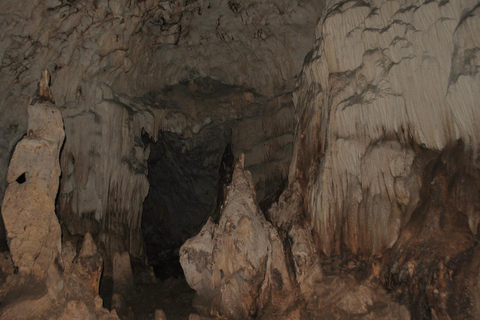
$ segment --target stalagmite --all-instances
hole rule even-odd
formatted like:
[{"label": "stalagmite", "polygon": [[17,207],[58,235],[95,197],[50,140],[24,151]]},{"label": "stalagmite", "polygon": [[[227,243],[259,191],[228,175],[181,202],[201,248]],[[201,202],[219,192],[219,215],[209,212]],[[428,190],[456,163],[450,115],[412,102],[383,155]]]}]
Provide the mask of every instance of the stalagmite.
[{"label": "stalagmite", "polygon": [[270,306],[280,313],[289,305],[285,303],[289,298],[286,293],[292,294],[296,288],[290,277],[283,252],[283,245],[276,231],[270,223],[266,221],[255,203],[255,193],[250,173],[243,169],[244,156],[234,169],[232,182],[228,192],[227,199],[217,225],[210,219],[197,236],[187,241],[180,250],[180,259],[187,281],[191,287],[197,291],[198,298],[196,304],[200,311],[206,315],[213,315],[217,314],[232,319],[246,319]]},{"label": "stalagmite", "polygon": [[102,268],[102,259],[98,252],[90,234],[86,234],[82,247],[78,255],[68,246],[62,251],[60,226],[55,213],[55,200],[58,189],[60,172],[59,157],[64,138],[63,122],[60,112],[53,102],[53,98],[48,86],[49,76],[46,69],[42,74],[37,94],[29,108],[28,133],[16,146],[8,171],[8,185],[2,205],[2,213],[7,233],[7,237],[13,264],[18,272],[13,272],[2,266],[2,271],[9,273],[5,282],[1,282],[0,291],[0,319],[18,320],[23,319],[54,319],[63,320],[84,319],[120,320],[98,305],[99,282]]},{"label": "stalagmite", "polygon": [[480,317],[480,129],[480,0],[168,0],[50,0],[44,1],[2,0],[0,6],[0,155],[0,272],[0,319],[96,320],[169,319],[241,320],[378,319],[474,320]]},{"label": "stalagmite", "polygon": [[55,263],[61,252],[61,231],[55,212],[55,201],[59,185],[60,168],[59,161],[60,151],[65,137],[61,113],[51,101],[52,96],[48,87],[49,78],[48,73],[44,69],[39,87],[39,94],[28,108],[28,134],[17,145],[11,160],[7,176],[8,185],[2,206],[2,214],[6,229],[8,242],[13,261],[21,273],[32,274],[41,278],[45,278],[51,266]]}]

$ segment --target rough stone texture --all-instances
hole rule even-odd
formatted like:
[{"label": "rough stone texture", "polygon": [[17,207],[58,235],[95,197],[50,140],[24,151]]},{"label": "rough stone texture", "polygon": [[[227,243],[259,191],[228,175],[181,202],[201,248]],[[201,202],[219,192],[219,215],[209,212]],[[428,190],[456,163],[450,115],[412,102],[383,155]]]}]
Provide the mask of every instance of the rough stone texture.
[{"label": "rough stone texture", "polygon": [[167,320],[167,318],[164,311],[159,309],[155,311],[155,320]]},{"label": "rough stone texture", "polygon": [[163,92],[150,95],[146,101],[155,107],[155,111],[160,115],[159,134],[151,139],[149,145],[151,151],[148,162],[149,193],[144,204],[144,213],[142,223],[150,263],[157,264],[166,249],[178,248],[190,237],[198,232],[212,212],[219,212],[219,206],[222,202],[217,191],[226,180],[220,177],[219,167],[227,144],[231,145],[233,156],[237,156],[242,153],[246,154],[246,168],[252,172],[258,200],[266,199],[280,189],[287,178],[290,157],[293,146],[293,107],[290,94],[270,98],[256,94],[249,90],[226,85],[211,79],[199,79],[187,84],[176,85]]},{"label": "rough stone texture", "polygon": [[113,265],[113,293],[122,295],[124,298],[128,298],[131,294],[134,289],[134,283],[130,259],[128,252],[118,253],[118,252],[114,254]]},{"label": "rough stone texture", "polygon": [[307,56],[294,98],[298,124],[289,179],[300,183],[303,196],[303,207],[310,221],[316,247],[328,257],[352,255],[366,259],[382,257],[382,262],[375,262],[374,273],[380,275],[383,285],[409,306],[413,319],[434,319],[475,318],[477,303],[466,298],[460,289],[462,283],[471,288],[475,278],[456,278],[459,272],[467,272],[478,237],[478,226],[480,217],[478,192],[479,188],[478,154],[480,147],[480,131],[474,127],[480,121],[478,60],[480,22],[478,1],[379,1],[327,1],[324,13],[316,28],[317,40],[313,49]]},{"label": "rough stone texture", "polygon": [[[423,177],[424,183],[422,200],[395,244],[385,258],[382,280],[385,287],[407,301],[416,319],[475,319],[480,307],[473,292],[464,289],[474,287],[478,280],[468,276],[471,272],[469,265],[475,267],[475,237],[469,227],[468,214],[464,211],[466,206],[479,206],[480,172],[478,164],[472,167],[470,158],[464,155],[464,150],[453,149],[445,151],[429,163]],[[465,275],[458,277],[463,271]]]},{"label": "rough stone texture", "polygon": [[70,246],[66,246],[66,250],[62,251],[60,226],[55,214],[55,200],[58,190],[60,170],[59,155],[64,136],[62,117],[59,111],[52,102],[53,99],[48,86],[49,80],[48,72],[44,70],[37,94],[29,108],[28,134],[16,147],[7,176],[10,183],[5,194],[2,213],[7,231],[8,241],[13,262],[18,269],[14,269],[0,285],[0,319],[59,319],[120,320],[98,305],[97,297],[102,265],[102,261],[90,234],[86,235],[80,252],[75,258]]},{"label": "rough stone texture", "polygon": [[255,193],[250,173],[237,164],[233,176],[233,180],[227,195],[227,199],[218,224],[215,224],[211,218],[197,236],[187,241],[180,250],[180,260],[188,283],[198,294],[196,306],[203,314],[220,315],[232,319],[247,319],[255,314],[260,315],[268,306],[278,311],[288,306],[286,293],[292,293],[296,288],[289,275],[283,251],[283,246],[277,232],[265,219],[255,203]]},{"label": "rough stone texture", "polygon": [[309,315],[307,318],[312,319],[387,319],[407,320],[411,319],[408,309],[390,300],[386,293],[377,287],[361,284],[351,277],[328,277],[320,284],[315,287],[315,295],[310,296],[304,311]]},{"label": "rough stone texture", "polygon": [[100,280],[102,273],[103,264],[103,260],[100,254],[98,253],[97,248],[90,233],[87,233],[84,238],[84,241],[81,249],[78,255],[74,260],[75,264],[75,271],[77,275],[90,285],[91,292],[95,295],[99,295],[99,290]]},{"label": "rough stone texture", "polygon": [[[55,199],[58,191],[60,171],[59,158],[61,147],[65,137],[61,113],[55,105],[41,96],[40,100],[28,107],[28,133],[17,145],[11,160],[7,176],[8,184],[2,206],[2,214],[6,229],[8,243],[14,264],[22,274],[31,274],[44,278],[50,266],[59,256],[61,252],[61,231],[55,212]],[[48,90],[43,87],[48,85],[48,79],[44,79],[47,83],[40,86],[42,91]]]},{"label": "rough stone texture", "polygon": [[88,233],[83,245],[79,254],[75,258],[71,267],[56,272],[49,272],[48,277],[40,280],[20,273],[16,274],[10,274],[0,288],[0,298],[2,302],[0,309],[0,319],[18,320],[41,319],[78,320],[82,319],[97,320],[119,320],[118,316],[103,308],[102,299],[97,295],[99,278],[101,270],[101,258],[94,246],[91,238]]},{"label": "rough stone texture", "polygon": [[[208,76],[224,84],[246,88],[268,98],[288,93],[293,89],[295,78],[301,69],[303,58],[313,39],[313,26],[316,22],[322,5],[319,1],[292,2],[275,0],[242,2],[218,0],[135,1],[131,0],[111,1],[23,1],[2,1],[0,23],[0,83],[3,89],[0,96],[0,181],[5,174],[10,150],[26,131],[26,109],[9,107],[26,105],[36,88],[35,78],[44,67],[52,72],[52,91],[64,116],[67,138],[61,162],[63,172],[58,215],[72,233],[84,234],[88,231],[93,234],[106,259],[106,271],[110,272],[111,258],[115,252],[129,251],[132,257],[142,257],[143,251],[140,228],[142,203],[149,189],[145,171],[148,148],[138,143],[143,128],[151,137],[156,136],[162,122],[167,127],[176,127],[177,118],[169,119],[154,107],[144,105],[140,108],[123,100],[121,96],[144,97],[148,92],[159,91],[167,86]],[[258,151],[258,155],[266,152],[267,148]],[[0,197],[4,194],[0,183]],[[196,123],[203,124],[203,118]]]},{"label": "rough stone texture", "polygon": [[[480,131],[474,128],[480,119],[480,111],[475,101],[479,100],[478,48],[479,8],[478,1],[327,1],[326,10],[316,29],[317,40],[314,49],[308,54],[298,89],[295,93],[296,115],[299,122],[289,179],[300,179],[305,193],[305,206],[310,216],[319,248],[328,255],[339,253],[343,244],[355,253],[367,254],[381,252],[394,244],[418,203],[423,165],[415,157],[423,149],[440,150],[462,139],[466,151],[477,159],[480,142]],[[477,233],[478,212],[468,210],[471,231]]]}]

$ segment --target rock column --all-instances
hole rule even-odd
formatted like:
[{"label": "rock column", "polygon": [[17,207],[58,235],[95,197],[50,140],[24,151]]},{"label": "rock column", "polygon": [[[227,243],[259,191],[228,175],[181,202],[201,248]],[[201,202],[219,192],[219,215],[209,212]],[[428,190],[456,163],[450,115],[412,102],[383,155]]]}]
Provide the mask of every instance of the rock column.
[{"label": "rock column", "polygon": [[60,171],[59,158],[60,150],[65,137],[61,113],[52,100],[48,86],[49,76],[46,70],[42,73],[42,78],[37,97],[32,102],[28,109],[28,129],[27,134],[17,145],[11,160],[7,175],[8,184],[2,206],[2,213],[6,229],[8,243],[14,264],[21,273],[30,273],[43,278],[52,262],[58,257],[61,250],[61,229],[55,213],[55,199],[58,191]]}]

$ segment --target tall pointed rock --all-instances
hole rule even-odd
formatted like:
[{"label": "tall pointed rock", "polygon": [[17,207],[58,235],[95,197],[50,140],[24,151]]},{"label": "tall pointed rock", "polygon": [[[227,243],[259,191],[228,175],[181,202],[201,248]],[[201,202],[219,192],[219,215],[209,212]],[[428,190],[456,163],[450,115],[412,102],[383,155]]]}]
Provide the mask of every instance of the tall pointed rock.
[{"label": "tall pointed rock", "polygon": [[49,86],[49,73],[44,69],[37,94],[28,108],[28,128],[27,135],[17,144],[8,169],[7,178],[8,184],[2,206],[2,213],[7,233],[8,243],[14,264],[21,273],[32,274],[41,278],[45,277],[48,269],[61,252],[61,229],[55,213],[55,200],[58,190],[61,171],[59,163],[59,153],[65,137],[62,117],[58,108],[54,105]]}]

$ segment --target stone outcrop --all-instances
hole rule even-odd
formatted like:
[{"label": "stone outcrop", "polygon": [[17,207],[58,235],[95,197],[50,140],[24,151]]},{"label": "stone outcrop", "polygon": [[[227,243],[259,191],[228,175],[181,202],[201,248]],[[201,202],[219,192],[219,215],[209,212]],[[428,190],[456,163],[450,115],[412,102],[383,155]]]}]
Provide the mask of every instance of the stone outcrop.
[{"label": "stone outcrop", "polygon": [[60,167],[59,161],[60,151],[65,137],[61,113],[55,105],[50,101],[51,95],[48,88],[49,78],[48,73],[44,71],[39,87],[39,95],[28,108],[28,115],[29,119],[27,135],[17,144],[11,160],[7,176],[8,184],[2,206],[2,214],[6,229],[8,243],[14,264],[23,274],[32,274],[41,278],[45,278],[49,268],[59,256],[61,251],[61,231],[55,212],[55,201],[59,185]]},{"label": "stone outcrop", "polygon": [[381,279],[385,287],[407,301],[415,317],[419,319],[475,319],[480,307],[475,299],[475,294],[464,289],[474,287],[477,282],[475,277],[458,277],[462,272],[471,273],[470,268],[475,265],[475,236],[469,226],[468,206],[480,205],[480,171],[477,165],[471,167],[470,158],[465,157],[464,150],[453,149],[445,151],[429,163],[423,177],[422,200],[391,250],[384,258],[385,262]]},{"label": "stone outcrop", "polygon": [[324,275],[320,258],[317,254],[310,229],[301,223],[305,221],[301,211],[301,197],[299,185],[295,183],[286,190],[269,213],[274,225],[278,225],[278,231],[259,213],[254,201],[254,193],[248,171],[243,171],[241,166],[237,165],[224,207],[218,225],[210,218],[198,235],[188,240],[181,248],[180,259],[188,283],[197,293],[195,307],[202,316],[190,315],[191,319],[213,319],[208,317],[215,317],[233,319],[344,319],[348,318],[363,319],[391,319],[406,320],[411,318],[407,308],[392,301],[385,291],[369,279],[360,282],[351,275]]},{"label": "stone outcrop", "polygon": [[90,291],[95,295],[99,295],[99,288],[103,267],[103,260],[97,249],[97,248],[90,233],[84,235],[84,239],[81,250],[74,260],[74,265],[75,267],[74,272],[86,283],[90,286]]},{"label": "stone outcrop", "polygon": [[255,193],[250,173],[237,164],[233,174],[233,178],[218,225],[210,219],[197,236],[187,241],[180,250],[180,261],[184,270],[187,281],[191,287],[197,291],[196,307],[205,315],[218,315],[233,319],[247,319],[255,315],[259,316],[268,306],[281,314],[290,303],[284,303],[293,296],[296,287],[290,276],[283,251],[283,246],[278,234],[271,224],[265,220],[255,203]]},{"label": "stone outcrop", "polygon": [[[120,320],[115,312],[110,312],[103,308],[103,300],[98,296],[100,275],[102,270],[101,258],[90,235],[87,233],[79,253],[70,261],[63,261],[65,267],[62,271],[62,266],[58,266],[59,261],[52,263],[55,268],[53,272],[49,272],[47,279],[41,279],[20,273],[16,274],[12,272],[8,275],[5,282],[0,287],[0,298],[2,302],[0,309],[0,319],[18,320],[39,319],[78,320],[82,319],[97,320]],[[71,257],[71,254],[63,251],[62,258]]]},{"label": "stone outcrop", "polygon": [[[478,0],[450,1],[351,0],[301,1],[174,0],[22,1],[4,0],[0,6],[0,179],[6,176],[7,190],[0,182],[0,196],[12,261],[6,254],[0,269],[9,274],[0,290],[2,318],[118,318],[102,308],[97,292],[103,255],[106,275],[114,272],[114,254],[119,251],[141,263],[146,263],[141,226],[144,199],[147,211],[144,228],[154,248],[171,240],[171,252],[220,204],[220,219],[209,219],[198,235],[187,241],[179,252],[189,285],[197,291],[197,311],[207,317],[282,319],[322,318],[343,319],[475,319],[480,315],[478,288],[480,201],[480,129],[479,51],[480,7]],[[234,172],[225,202],[216,199],[221,154],[230,143],[234,154],[247,154]],[[125,317],[131,316],[126,295],[132,286],[130,280],[112,296],[112,304]],[[60,228],[54,208],[58,188],[58,218],[69,234],[86,236],[79,255],[73,242],[60,243]],[[62,115],[67,138],[60,161],[63,176],[59,187],[58,158],[63,139]],[[47,72],[37,89],[37,75],[46,67],[54,76],[50,87]],[[392,302],[384,289],[405,305]],[[35,89],[39,95],[27,109]],[[15,144],[9,172],[6,167]],[[264,200],[261,206],[265,217],[254,200]],[[285,183],[292,147],[293,156]],[[166,227],[172,234],[159,231]]]},{"label": "stone outcrop", "polygon": [[199,79],[188,84],[181,84],[171,87],[168,91],[156,94],[148,98],[148,102],[159,115],[159,134],[149,138],[150,155],[148,162],[149,193],[144,203],[142,222],[150,262],[156,265],[165,249],[179,248],[184,241],[198,232],[212,212],[218,210],[222,200],[218,199],[217,187],[225,182],[220,176],[218,168],[227,145],[231,145],[233,156],[246,153],[246,169],[252,172],[258,200],[267,199],[281,188],[287,178],[290,158],[293,145],[293,107],[290,94],[269,98],[245,89],[226,85],[211,79]]}]

